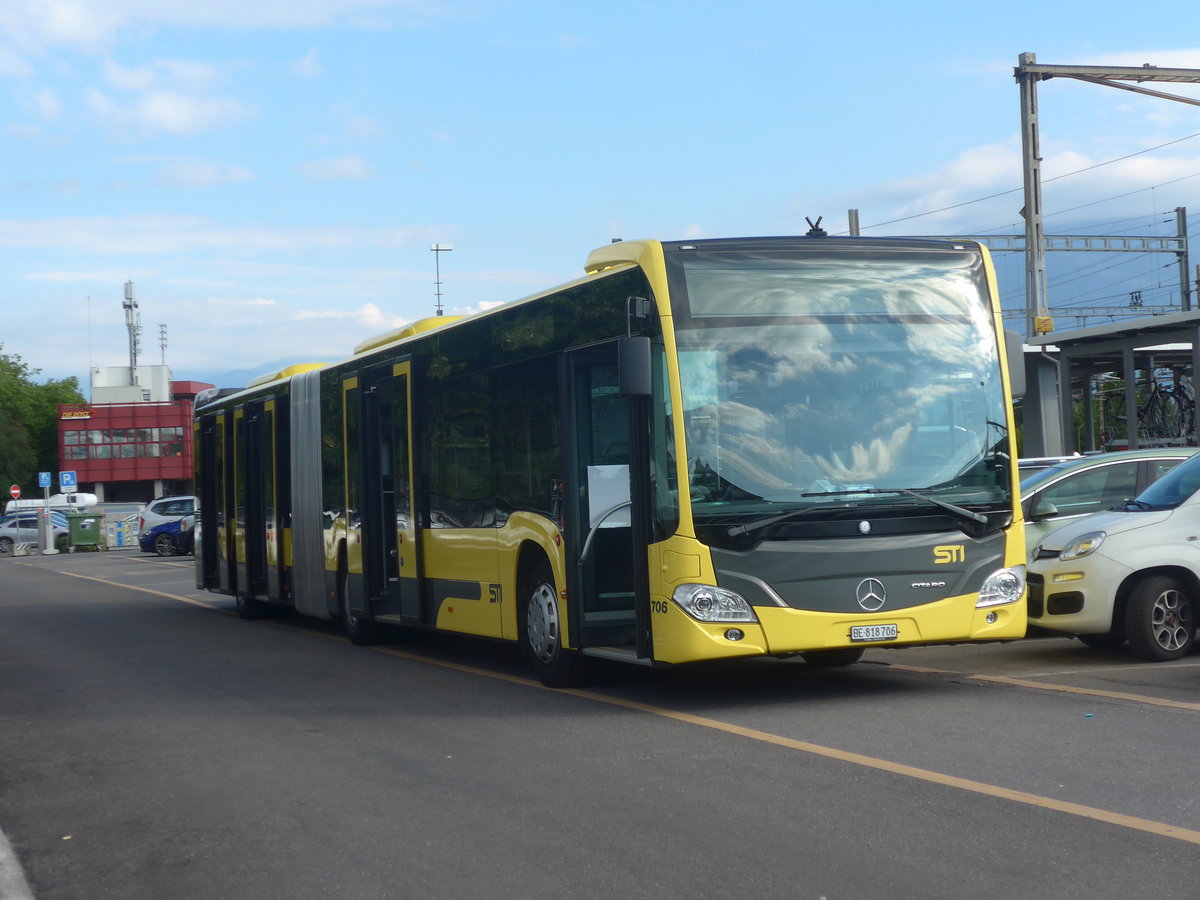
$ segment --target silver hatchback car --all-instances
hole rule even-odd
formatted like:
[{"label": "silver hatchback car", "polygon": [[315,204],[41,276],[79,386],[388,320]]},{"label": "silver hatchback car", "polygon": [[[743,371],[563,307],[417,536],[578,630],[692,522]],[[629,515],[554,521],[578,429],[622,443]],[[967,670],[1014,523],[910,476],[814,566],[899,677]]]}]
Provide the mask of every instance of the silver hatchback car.
[{"label": "silver hatchback car", "polygon": [[[7,556],[12,554],[16,545],[23,543],[36,543],[38,539],[38,522],[39,510],[31,509],[0,517],[0,556]],[[50,520],[55,546],[61,549],[66,546],[69,534],[69,528],[67,516],[59,510],[50,510]]]}]

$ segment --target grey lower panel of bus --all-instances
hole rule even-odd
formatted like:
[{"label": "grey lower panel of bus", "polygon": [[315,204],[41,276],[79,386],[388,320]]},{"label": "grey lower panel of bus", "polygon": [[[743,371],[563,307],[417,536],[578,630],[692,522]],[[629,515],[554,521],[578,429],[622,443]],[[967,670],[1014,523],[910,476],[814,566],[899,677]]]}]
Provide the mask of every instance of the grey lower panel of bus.
[{"label": "grey lower panel of bus", "polygon": [[859,603],[859,588],[868,578],[876,581],[874,602],[883,603],[870,611],[906,609],[979,590],[987,576],[1002,566],[1006,535],[1001,531],[980,539],[968,539],[960,531],[931,534],[893,535],[883,540],[871,537],[797,541],[765,541],[750,551],[711,550],[718,586],[740,593],[753,606],[781,606],[814,611],[857,614],[867,609]]},{"label": "grey lower panel of bus", "polygon": [[290,454],[292,518],[291,527],[293,576],[291,582],[295,608],[300,614],[329,618],[325,594],[324,553],[320,445],[320,374],[318,369],[297,375],[292,379],[290,396],[291,436]]}]

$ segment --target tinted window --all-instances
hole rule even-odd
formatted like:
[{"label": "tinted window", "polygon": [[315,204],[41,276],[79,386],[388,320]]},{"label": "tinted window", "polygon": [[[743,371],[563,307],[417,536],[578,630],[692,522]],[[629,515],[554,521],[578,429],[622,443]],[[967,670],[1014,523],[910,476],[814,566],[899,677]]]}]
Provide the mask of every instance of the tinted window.
[{"label": "tinted window", "polygon": [[1042,496],[1057,507],[1059,515],[1078,515],[1102,511],[1121,504],[1136,494],[1137,461],[1128,461],[1084,471],[1066,478],[1045,490]]}]

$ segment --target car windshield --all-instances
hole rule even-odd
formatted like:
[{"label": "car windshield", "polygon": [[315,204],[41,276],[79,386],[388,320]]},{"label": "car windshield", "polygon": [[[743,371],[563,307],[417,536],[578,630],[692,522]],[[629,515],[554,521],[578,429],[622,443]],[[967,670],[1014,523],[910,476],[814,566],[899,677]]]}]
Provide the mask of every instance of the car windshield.
[{"label": "car windshield", "polygon": [[675,322],[693,509],[696,518],[770,514],[772,510],[845,507],[849,494],[859,506],[929,507],[896,489],[918,490],[945,501],[987,511],[1003,509],[1010,499],[1006,415],[992,316],[984,295],[978,254],[909,251],[860,255],[805,253],[799,257],[699,252],[682,260],[682,277],[688,308]]},{"label": "car windshield", "polygon": [[1185,460],[1139,494],[1131,508],[1143,510],[1159,510],[1176,508],[1193,495],[1200,486],[1200,453]]}]

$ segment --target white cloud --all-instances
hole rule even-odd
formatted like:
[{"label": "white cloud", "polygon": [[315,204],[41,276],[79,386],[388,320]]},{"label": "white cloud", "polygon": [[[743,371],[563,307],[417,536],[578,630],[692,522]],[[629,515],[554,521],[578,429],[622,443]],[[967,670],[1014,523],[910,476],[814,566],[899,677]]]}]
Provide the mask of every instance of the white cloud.
[{"label": "white cloud", "polygon": [[301,59],[292,63],[291,66],[292,70],[298,74],[307,77],[316,77],[323,74],[324,70],[319,60],[319,51],[313,48]]},{"label": "white cloud", "polygon": [[326,182],[340,180],[367,180],[375,177],[375,172],[372,166],[360,157],[354,154],[336,158],[296,163],[296,169],[305,179],[312,182]]},{"label": "white cloud", "polygon": [[145,95],[132,110],[135,119],[147,127],[179,135],[195,134],[251,117],[251,111],[244,103],[228,98],[202,98],[192,97],[169,91],[157,91]]},{"label": "white cloud", "polygon": [[[128,271],[120,270],[65,270],[61,271],[31,272],[25,275],[25,279],[30,281],[67,284],[86,282],[120,284],[129,279]],[[143,277],[150,273],[143,272]]]},{"label": "white cloud", "polygon": [[39,125],[27,123],[10,123],[5,125],[5,132],[7,136],[18,139],[27,140],[34,140],[42,138],[45,134],[44,129]]},{"label": "white cloud", "polygon": [[223,167],[217,164],[203,161],[181,161],[167,165],[160,169],[154,180],[158,183],[171,186],[194,189],[202,189],[224,184],[229,184],[250,181],[253,177],[250,170],[242,166],[229,166]]},{"label": "white cloud", "polygon": [[246,307],[279,307],[277,300],[259,297],[241,299],[233,298],[229,298],[209,297],[207,303],[215,305]]},{"label": "white cloud", "polygon": [[44,88],[34,93],[31,99],[32,105],[40,117],[47,120],[56,119],[61,112],[62,106],[61,100],[53,89]]},{"label": "white cloud", "polygon": [[123,217],[68,217],[0,220],[0,247],[58,249],[77,254],[128,254],[143,258],[150,255],[195,251],[210,248],[233,249],[250,252],[268,250],[300,250],[316,247],[332,248],[374,246],[394,247],[403,243],[424,242],[430,239],[431,229],[425,226],[369,229],[324,227],[288,228],[247,227],[225,228],[210,220],[197,217],[144,215]]},{"label": "white cloud", "polygon": [[61,43],[95,51],[109,44],[122,29],[140,25],[233,28],[314,28],[342,22],[361,27],[387,27],[397,21],[406,26],[416,26],[449,14],[437,0],[250,0],[205,0],[201,2],[180,2],[176,0],[5,0],[0,5],[0,34],[28,53]]},{"label": "white cloud", "polygon": [[126,68],[111,60],[105,60],[103,64],[103,72],[107,83],[111,86],[119,89],[141,91],[148,90],[156,84],[159,78],[159,73],[151,66],[146,66],[135,69]]},{"label": "white cloud", "polygon": [[130,137],[142,137],[162,132],[177,135],[194,135],[252,117],[255,111],[236,99],[216,97],[197,97],[167,90],[151,91],[125,106],[98,89],[88,87],[84,94],[85,103],[96,117],[118,132],[124,132]]},{"label": "white cloud", "polygon": [[357,308],[348,310],[340,309],[303,309],[296,312],[293,317],[296,321],[306,321],[316,319],[348,320],[372,328],[395,328],[408,323],[405,318],[385,314],[375,303],[367,303]]}]

